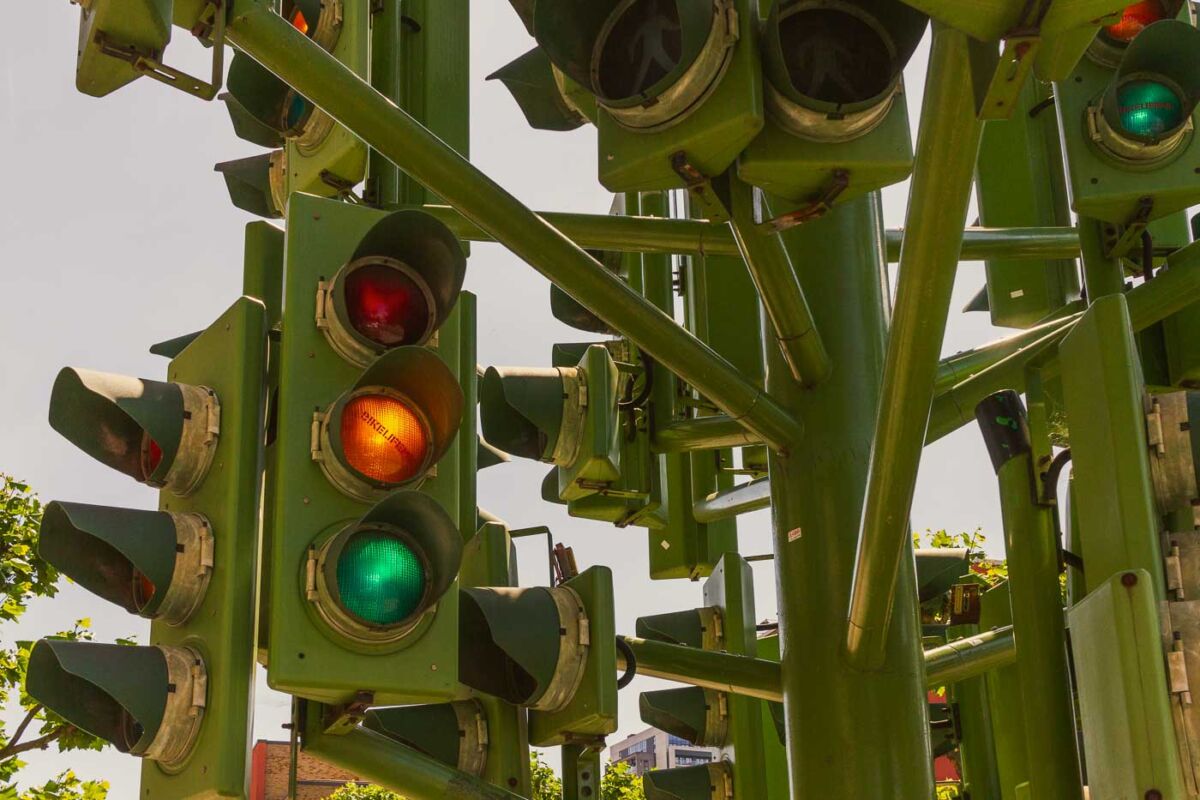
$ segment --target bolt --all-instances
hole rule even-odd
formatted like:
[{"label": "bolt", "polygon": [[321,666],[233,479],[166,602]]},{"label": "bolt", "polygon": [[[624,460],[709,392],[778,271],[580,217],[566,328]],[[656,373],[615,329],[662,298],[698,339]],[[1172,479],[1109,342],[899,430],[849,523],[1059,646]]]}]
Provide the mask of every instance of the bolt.
[{"label": "bolt", "polygon": [[431,664],[431,671],[435,671],[435,673],[438,669],[438,665],[436,664]]},{"label": "bolt", "polygon": [[310,499],[307,497],[303,497],[302,502],[306,505],[310,504]]},{"label": "bolt", "polygon": [[[1132,587],[1136,585],[1138,581],[1138,578],[1136,574],[1132,572],[1127,572],[1122,575],[1121,580],[1122,585],[1126,587]],[[1148,793],[1147,797],[1149,797]]]},{"label": "bolt", "polygon": [[1162,800],[1163,796],[1159,790],[1155,789],[1151,789],[1146,791],[1144,796],[1145,800]]}]

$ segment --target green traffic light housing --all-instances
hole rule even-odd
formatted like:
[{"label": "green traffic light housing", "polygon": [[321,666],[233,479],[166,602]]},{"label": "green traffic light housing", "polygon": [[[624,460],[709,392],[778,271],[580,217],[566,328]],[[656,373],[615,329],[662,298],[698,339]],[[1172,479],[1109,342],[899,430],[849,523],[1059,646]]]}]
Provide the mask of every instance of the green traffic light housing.
[{"label": "green traffic light housing", "polygon": [[333,347],[341,356],[362,367],[372,363],[379,355],[397,347],[426,344],[452,312],[462,288],[466,269],[466,256],[458,240],[445,224],[423,211],[402,209],[381,219],[368,230],[348,260],[328,282],[321,282],[317,290],[317,324]]},{"label": "green traffic light housing", "polygon": [[1171,156],[1194,131],[1192,114],[1200,97],[1200,31],[1188,23],[1177,20],[1164,20],[1147,26],[1128,44],[1112,81],[1089,115],[1089,127],[1100,147],[1114,158],[1136,162],[1152,162]]},{"label": "green traffic light housing", "polygon": [[170,40],[174,0],[86,0],[79,3],[81,12],[76,84],[78,91],[96,97],[104,96],[147,73],[134,65],[138,57],[158,61]]},{"label": "green traffic light housing", "polygon": [[566,466],[574,462],[579,450],[585,414],[586,377],[582,370],[575,368],[554,368],[488,367],[480,384],[480,416],[484,438],[503,451],[515,456]]},{"label": "green traffic light housing", "polygon": [[303,575],[310,605],[328,629],[345,640],[377,648],[401,648],[410,634],[431,619],[438,602],[455,580],[462,558],[462,538],[450,515],[430,496],[414,491],[399,491],[388,496],[359,519],[318,538],[311,547]]},{"label": "green traffic light housing", "polygon": [[555,68],[542,48],[536,47],[487,76],[487,80],[500,80],[512,95],[530,126],[536,130],[568,131],[577,129],[595,118],[595,98],[581,89]]},{"label": "green traffic light housing", "polygon": [[[617,332],[592,312],[556,285],[550,284],[550,307],[552,315],[561,322],[573,328],[589,332],[615,336]],[[613,274],[620,274],[623,257],[622,253],[615,251],[605,251],[589,250],[587,252]]]},{"label": "green traffic light housing", "polygon": [[286,163],[286,150],[278,149],[268,153],[216,164],[215,170],[223,175],[233,206],[258,216],[271,219],[281,218],[286,204],[287,188]]},{"label": "green traffic light housing", "polygon": [[489,741],[487,719],[483,706],[474,699],[449,703],[371,709],[364,717],[363,726],[470,775],[482,776],[487,765],[487,753]]},{"label": "green traffic light housing", "polygon": [[722,761],[692,766],[649,771],[643,777],[643,787],[646,800],[708,800],[731,797],[733,789],[731,772],[729,763]]},{"label": "green traffic light housing", "polygon": [[640,718],[647,724],[699,746],[723,747],[727,743],[729,719],[727,697],[724,693],[699,687],[685,687],[676,689],[642,692],[639,701]]},{"label": "green traffic light housing", "polygon": [[186,622],[204,598],[214,564],[214,538],[207,520],[200,514],[125,509],[54,501],[45,506],[38,541],[38,554],[84,588],[134,614],[176,625]]},{"label": "green traffic light housing", "polygon": [[724,649],[721,636],[720,610],[715,607],[704,607],[683,611],[638,617],[635,623],[635,633],[640,638],[708,650],[719,650]]},{"label": "green traffic light housing", "polygon": [[240,138],[264,147],[275,148],[282,146],[286,138],[299,136],[305,132],[315,109],[311,103],[268,70],[246,55],[237,52],[231,62],[227,79],[227,91],[219,98],[224,101],[236,134]]},{"label": "green traffic light housing", "polygon": [[220,405],[215,393],[204,387],[148,380],[69,367],[60,371],[52,388],[49,419],[53,428],[93,458],[143,483],[186,497],[200,485],[212,462],[220,427]]},{"label": "green traffic light housing", "polygon": [[113,744],[119,751],[157,761],[167,769],[182,764],[187,758],[201,728],[206,702],[207,681],[204,663],[197,651],[184,647],[127,646],[63,640],[43,639],[34,644],[29,657],[26,690],[34,699],[75,726]]},{"label": "green traffic light housing", "polygon": [[739,178],[787,201],[813,207],[813,215],[826,211],[828,206],[900,181],[912,173],[913,151],[907,108],[903,98],[903,70],[928,27],[928,16],[899,0],[779,0],[772,4],[761,31],[761,40],[767,122],[763,130],[738,159]]}]

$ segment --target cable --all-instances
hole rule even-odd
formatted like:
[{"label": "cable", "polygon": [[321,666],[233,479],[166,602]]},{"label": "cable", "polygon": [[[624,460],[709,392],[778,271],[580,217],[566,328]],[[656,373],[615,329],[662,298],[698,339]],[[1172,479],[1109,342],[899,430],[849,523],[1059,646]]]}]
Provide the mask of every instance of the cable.
[{"label": "cable", "polygon": [[631,647],[625,640],[623,636],[616,636],[616,648],[625,656],[626,666],[624,672],[617,682],[617,686],[618,690],[622,689],[629,685],[637,673],[637,659]]},{"label": "cable", "polygon": [[1145,282],[1151,281],[1153,277],[1153,239],[1148,230],[1143,230],[1141,234],[1142,258],[1142,274]]}]

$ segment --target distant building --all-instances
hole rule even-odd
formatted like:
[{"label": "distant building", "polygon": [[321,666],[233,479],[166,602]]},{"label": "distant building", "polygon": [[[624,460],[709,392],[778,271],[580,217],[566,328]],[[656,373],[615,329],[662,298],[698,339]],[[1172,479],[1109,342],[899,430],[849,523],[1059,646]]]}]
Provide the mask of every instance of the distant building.
[{"label": "distant building", "polygon": [[696,765],[709,763],[719,758],[718,748],[696,746],[679,737],[654,728],[650,728],[630,736],[609,748],[609,758],[611,763],[628,763],[635,774],[641,775],[652,770]]},{"label": "distant building", "polygon": [[[290,767],[290,744],[286,742],[260,740],[255,744],[252,753],[249,800],[288,800],[288,787]],[[367,784],[351,773],[323,762],[301,751],[297,760],[297,786],[295,800],[322,800],[348,782]]]}]

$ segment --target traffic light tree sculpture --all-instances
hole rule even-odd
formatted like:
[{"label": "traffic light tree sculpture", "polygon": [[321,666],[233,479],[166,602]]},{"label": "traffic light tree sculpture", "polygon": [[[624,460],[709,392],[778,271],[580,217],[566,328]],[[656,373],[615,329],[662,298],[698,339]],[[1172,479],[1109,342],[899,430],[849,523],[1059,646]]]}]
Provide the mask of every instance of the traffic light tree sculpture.
[{"label": "traffic light tree sculpture", "polygon": [[[597,128],[597,179],[620,197],[612,215],[536,214],[468,162],[467,5],[463,0],[293,0],[278,8],[261,0],[84,2],[76,85],[99,97],[145,74],[207,98],[216,91],[225,44],[234,46],[226,103],[238,135],[272,152],[219,166],[236,205],[287,225],[251,229],[263,267],[253,292],[203,333],[156,347],[173,355],[167,383],[66,369],[52,391],[51,423],[93,457],[161,491],[158,513],[52,502],[43,523],[42,554],[93,593],[155,621],[146,647],[42,640],[31,651],[28,691],[66,719],[144,758],[143,797],[241,796],[254,654],[272,686],[296,697],[295,730],[304,747],[411,797],[513,798],[528,790],[527,745],[562,746],[570,800],[596,798],[600,747],[617,728],[616,691],[639,671],[693,684],[645,699],[648,715],[700,741],[734,743],[730,761],[649,779],[661,797],[928,798],[933,794],[928,681],[973,681],[972,754],[1004,797],[1186,797],[1200,786],[1190,679],[1194,674],[1196,448],[1190,385],[1187,320],[1200,296],[1200,250],[1184,241],[1181,212],[1196,201],[1200,41],[1190,5],[1168,0],[966,4],[931,0],[512,0],[530,40],[496,73],[536,129]],[[618,639],[613,567],[560,561],[550,586],[520,585],[512,571],[512,534],[475,502],[476,471],[508,454],[554,465],[540,494],[580,518],[648,528],[655,579],[710,577],[703,604],[723,612],[723,638]],[[986,618],[1006,623],[923,652],[917,594],[947,577],[914,560],[908,522],[922,448],[978,414],[996,468],[1013,579],[985,595]],[[463,291],[467,240],[497,241],[552,281],[554,314],[594,339],[555,347],[544,367],[478,369],[473,346],[475,299]],[[990,262],[986,297],[995,322],[1030,330],[939,362],[957,265],[969,249]],[[770,505],[779,620],[757,641],[733,517]],[[215,80],[206,86],[163,65],[173,22],[213,48]],[[921,113],[914,140],[902,73],[931,30]],[[884,234],[879,190],[912,175],[905,230]],[[964,231],[974,181],[984,222],[1031,227]],[[1068,652],[1057,576],[1068,570]],[[889,289],[888,256],[900,263],[894,304]],[[1057,485],[1072,462],[1072,490]]]}]

